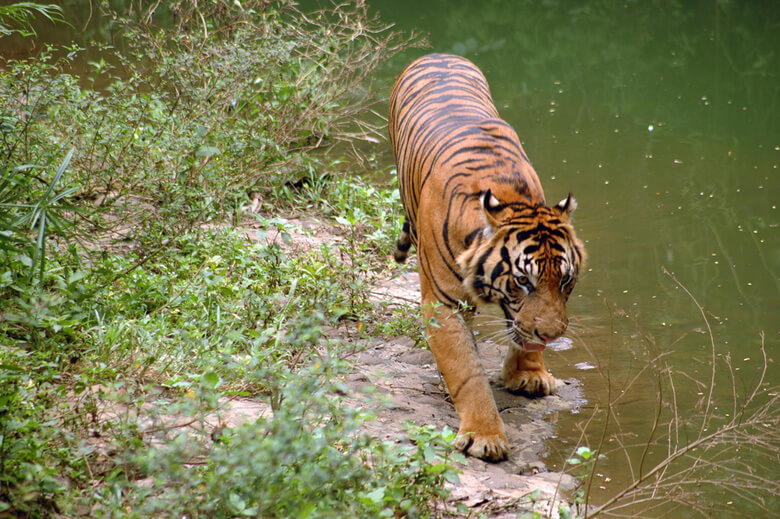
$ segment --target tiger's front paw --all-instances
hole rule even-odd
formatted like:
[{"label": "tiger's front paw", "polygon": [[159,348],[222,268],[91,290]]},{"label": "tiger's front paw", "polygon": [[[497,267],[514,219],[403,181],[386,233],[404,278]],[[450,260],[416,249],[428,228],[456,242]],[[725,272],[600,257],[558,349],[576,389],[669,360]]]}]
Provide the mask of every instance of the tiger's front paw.
[{"label": "tiger's front paw", "polygon": [[467,431],[465,431],[461,428],[454,443],[455,448],[472,456],[489,461],[496,462],[507,459],[510,451],[508,440],[505,434],[502,432],[483,434]]},{"label": "tiger's front paw", "polygon": [[520,370],[510,373],[504,372],[503,377],[503,381],[506,388],[510,391],[532,397],[552,395],[556,392],[557,384],[556,379],[545,369],[543,370]]}]

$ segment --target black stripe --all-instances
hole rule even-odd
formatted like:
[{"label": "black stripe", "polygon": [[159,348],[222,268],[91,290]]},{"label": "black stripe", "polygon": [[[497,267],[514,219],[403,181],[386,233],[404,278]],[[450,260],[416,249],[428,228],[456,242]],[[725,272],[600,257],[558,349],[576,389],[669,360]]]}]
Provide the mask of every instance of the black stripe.
[{"label": "black stripe", "polygon": [[498,262],[493,269],[491,273],[490,278],[492,283],[495,283],[496,279],[503,273],[504,269],[504,265],[502,262]]},{"label": "black stripe", "polygon": [[540,246],[540,245],[536,244],[532,244],[527,246],[523,249],[523,253],[526,255],[530,255],[539,250]]},{"label": "black stripe", "polygon": [[469,233],[465,238],[464,240],[464,244],[465,248],[469,248],[474,240],[479,234],[483,232],[483,228],[477,228]]}]

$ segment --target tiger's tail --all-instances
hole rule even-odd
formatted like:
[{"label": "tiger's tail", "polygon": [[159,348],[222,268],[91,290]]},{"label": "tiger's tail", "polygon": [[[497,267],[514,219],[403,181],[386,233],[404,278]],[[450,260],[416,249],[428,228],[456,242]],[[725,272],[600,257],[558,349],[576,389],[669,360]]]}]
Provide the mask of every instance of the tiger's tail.
[{"label": "tiger's tail", "polygon": [[394,252],[394,260],[399,263],[404,263],[408,257],[408,253],[412,244],[411,228],[408,219],[404,218],[402,230],[396,243],[396,246]]}]

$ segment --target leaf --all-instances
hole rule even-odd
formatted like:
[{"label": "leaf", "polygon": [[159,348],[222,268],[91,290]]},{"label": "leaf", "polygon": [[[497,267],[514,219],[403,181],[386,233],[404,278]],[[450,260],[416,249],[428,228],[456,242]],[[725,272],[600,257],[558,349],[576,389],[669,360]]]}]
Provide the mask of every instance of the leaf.
[{"label": "leaf", "polygon": [[68,279],[68,284],[73,284],[87,277],[88,273],[84,271],[80,270],[71,274]]},{"label": "leaf", "polygon": [[220,381],[219,376],[215,372],[211,371],[203,375],[201,379],[204,385],[209,388],[216,388]]},{"label": "leaf", "polygon": [[196,157],[211,157],[209,156],[220,154],[221,152],[219,148],[212,146],[201,146],[196,152]]},{"label": "leaf", "polygon": [[235,512],[242,513],[246,508],[246,504],[244,500],[239,496],[235,493],[231,492],[228,497],[229,504],[231,509]]},{"label": "leaf", "polygon": [[294,278],[291,283],[290,289],[288,293],[288,298],[292,300],[293,297],[297,288],[298,283],[300,278]]},{"label": "leaf", "polygon": [[453,470],[447,470],[443,475],[444,479],[448,482],[454,484],[458,484],[460,481],[457,471]]},{"label": "leaf", "polygon": [[365,494],[365,496],[372,502],[377,504],[382,502],[384,498],[386,491],[384,487],[379,487],[372,491]]},{"label": "leaf", "polygon": [[21,262],[24,266],[29,267],[30,267],[34,264],[32,260],[29,256],[22,254],[16,254],[15,253],[14,258]]},{"label": "leaf", "polygon": [[423,456],[425,460],[429,463],[435,462],[436,456],[436,451],[431,445],[426,443],[423,447]]},{"label": "leaf", "polygon": [[581,446],[576,450],[576,454],[587,460],[596,452],[592,451],[589,447],[585,446]]}]

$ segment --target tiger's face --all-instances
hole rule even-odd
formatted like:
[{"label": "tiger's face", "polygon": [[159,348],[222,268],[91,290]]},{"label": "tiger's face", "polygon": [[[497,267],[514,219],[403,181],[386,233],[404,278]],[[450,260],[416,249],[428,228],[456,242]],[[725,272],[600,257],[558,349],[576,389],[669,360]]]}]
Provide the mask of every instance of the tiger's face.
[{"label": "tiger's face", "polygon": [[488,306],[495,317],[501,320],[503,328],[513,343],[527,351],[540,351],[549,342],[561,336],[568,327],[566,304],[584,264],[584,248],[576,236],[570,222],[570,216],[577,204],[571,196],[552,207],[502,204],[488,191],[482,195],[482,206],[487,224],[482,233],[458,259],[466,290],[479,307]]}]

